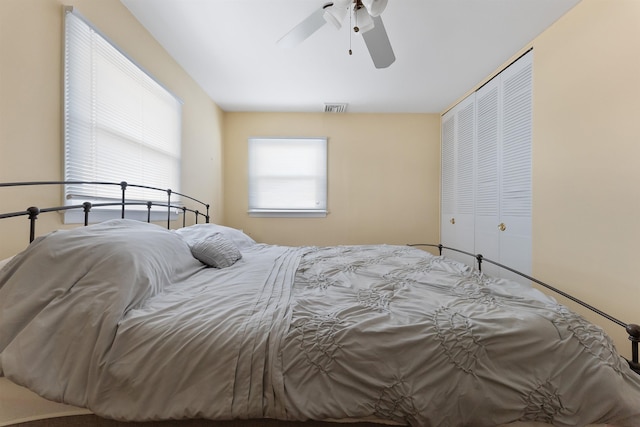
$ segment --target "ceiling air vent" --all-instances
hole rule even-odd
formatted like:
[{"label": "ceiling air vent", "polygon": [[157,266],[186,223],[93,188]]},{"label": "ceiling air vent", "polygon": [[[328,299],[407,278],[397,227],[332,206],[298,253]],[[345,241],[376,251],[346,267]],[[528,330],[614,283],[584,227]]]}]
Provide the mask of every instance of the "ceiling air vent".
[{"label": "ceiling air vent", "polygon": [[324,111],[324,112],[331,113],[343,113],[346,111],[347,105],[346,103],[341,103],[339,104],[333,103],[329,104],[325,104]]}]

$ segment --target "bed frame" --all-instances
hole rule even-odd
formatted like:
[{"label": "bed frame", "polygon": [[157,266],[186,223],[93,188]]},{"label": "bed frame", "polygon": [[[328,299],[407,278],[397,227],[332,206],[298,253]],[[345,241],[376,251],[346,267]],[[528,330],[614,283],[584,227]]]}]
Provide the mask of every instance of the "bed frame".
[{"label": "bed frame", "polygon": [[475,254],[455,248],[445,246],[441,244],[411,244],[408,246],[422,246],[438,248],[440,256],[444,250],[448,250],[464,254],[475,258],[478,271],[482,272],[482,263],[487,262],[516,274],[528,280],[544,287],[582,306],[616,324],[623,327],[627,333],[632,347],[632,359],[628,361],[630,368],[640,375],[640,367],[638,349],[638,344],[640,341],[640,325],[630,323],[626,323],[606,313],[583,301],[540,280],[521,272],[485,257],[481,254]]},{"label": "bed frame", "polygon": [[[41,213],[81,210],[84,214],[84,225],[89,225],[89,215],[93,208],[117,207],[121,218],[127,218],[127,207],[136,206],[146,206],[147,214],[147,222],[151,222],[151,212],[154,207],[166,208],[167,213],[166,222],[167,228],[171,228],[172,214],[182,213],[182,227],[186,226],[188,213],[194,215],[195,224],[202,218],[206,223],[210,222],[209,205],[192,197],[171,190],[120,182],[66,181],[34,181],[32,182],[18,182],[0,183],[0,188],[35,186],[61,186],[68,184],[117,186],[121,187],[121,200],[101,203],[84,202],[80,204],[41,208],[36,206],[29,207],[22,211],[4,213],[0,213],[0,219],[19,217],[27,217],[29,221],[29,242],[33,241],[36,235],[35,229],[36,221]],[[93,415],[83,415],[74,417],[65,417],[20,423],[15,425],[35,427],[58,427],[70,425],[88,425],[104,427],[116,427],[143,424],[148,427],[157,426],[186,426],[203,427],[207,426],[240,427],[269,427],[279,425],[293,426],[301,424],[294,422],[283,422],[272,420],[241,420],[224,422],[207,420],[176,420],[163,422],[127,423],[104,419]],[[509,271],[567,298],[624,328],[628,334],[632,347],[632,359],[628,361],[630,368],[640,375],[640,364],[638,360],[638,344],[640,340],[640,326],[636,324],[626,323],[542,281],[485,257],[480,254],[476,254],[438,244],[417,243],[408,245],[437,248],[440,255],[446,250],[462,253],[475,259],[478,271],[482,271],[482,262],[487,262]],[[166,202],[131,200],[127,197],[127,189],[132,187],[143,188],[166,194]],[[172,195],[178,195],[191,205],[197,206],[197,208],[189,208],[182,204],[173,203],[171,199]],[[308,427],[336,425],[328,422],[307,422]],[[367,422],[350,424],[354,426],[376,426]]]}]

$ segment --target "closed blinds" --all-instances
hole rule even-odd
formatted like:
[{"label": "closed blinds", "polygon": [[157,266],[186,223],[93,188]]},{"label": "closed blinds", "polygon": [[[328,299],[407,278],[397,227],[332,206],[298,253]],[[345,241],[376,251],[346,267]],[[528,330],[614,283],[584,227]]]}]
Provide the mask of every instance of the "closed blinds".
[{"label": "closed blinds", "polygon": [[274,216],[325,216],[327,209],[327,138],[250,138],[248,142],[249,162],[249,213],[253,215]]},{"label": "closed blinds", "polygon": [[[124,181],[129,183],[179,191],[180,178],[181,102],[115,47],[72,8],[65,11],[64,94],[65,181],[117,182]],[[119,186],[66,185],[65,199],[118,199],[121,195]],[[163,201],[162,192],[128,187],[128,199]]]}]

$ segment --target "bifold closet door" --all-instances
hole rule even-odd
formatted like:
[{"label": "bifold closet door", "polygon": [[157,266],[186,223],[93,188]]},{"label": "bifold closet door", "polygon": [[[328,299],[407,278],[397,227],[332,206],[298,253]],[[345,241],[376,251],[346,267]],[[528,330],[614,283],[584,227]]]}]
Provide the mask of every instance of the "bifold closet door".
[{"label": "bifold closet door", "polygon": [[[531,235],[532,187],[531,163],[532,149],[532,53],[529,52],[477,91],[476,96],[477,115],[476,120],[477,125],[476,156],[477,161],[475,185],[475,251],[490,259],[528,274],[531,272]],[[484,271],[492,275],[522,280],[519,276],[487,263],[483,267]]]},{"label": "bifold closet door", "polygon": [[[533,68],[532,59],[533,53],[529,52],[505,70],[501,76],[503,112],[502,117],[502,141],[500,153],[500,222],[497,226],[500,238],[500,262],[528,274],[531,274],[532,242],[532,98]],[[504,273],[505,277],[511,275]]]},{"label": "bifold closet door", "polygon": [[[443,116],[442,129],[442,147],[441,230],[441,241],[443,245],[471,252],[474,250],[474,170],[475,106],[474,99],[472,95],[457,105]],[[468,256],[452,252],[446,252],[447,256],[459,260],[468,264],[472,264],[474,260]]]},{"label": "bifold closet door", "polygon": [[[500,222],[500,187],[499,146],[501,135],[501,120],[500,116],[501,106],[501,92],[498,78],[494,78],[476,92],[477,122],[477,130],[476,153],[477,163],[475,183],[476,187],[475,240],[475,251],[485,257],[494,261],[500,262],[500,233],[498,229]],[[500,268],[486,262],[483,266],[483,271],[495,276],[500,276]]]}]

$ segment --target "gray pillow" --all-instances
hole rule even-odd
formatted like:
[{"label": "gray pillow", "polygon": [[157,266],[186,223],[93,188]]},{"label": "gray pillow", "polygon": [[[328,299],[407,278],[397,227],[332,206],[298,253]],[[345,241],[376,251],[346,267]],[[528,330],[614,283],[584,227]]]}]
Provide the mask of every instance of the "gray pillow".
[{"label": "gray pillow", "polygon": [[191,252],[196,259],[211,267],[220,268],[224,268],[230,266],[243,257],[236,245],[230,240],[226,238],[220,233],[214,233],[206,238],[195,242],[191,246]]}]

